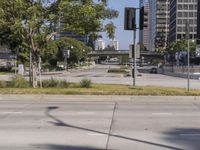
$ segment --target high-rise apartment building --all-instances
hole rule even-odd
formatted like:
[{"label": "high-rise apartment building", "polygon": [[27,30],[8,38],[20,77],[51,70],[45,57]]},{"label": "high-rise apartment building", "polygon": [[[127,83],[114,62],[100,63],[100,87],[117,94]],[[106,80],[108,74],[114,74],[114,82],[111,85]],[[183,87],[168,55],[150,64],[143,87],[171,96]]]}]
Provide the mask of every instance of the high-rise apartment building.
[{"label": "high-rise apartment building", "polygon": [[170,8],[169,7],[169,0],[157,0],[156,5],[156,28],[155,45],[155,49],[166,48],[168,44],[169,27],[169,18],[170,20],[169,12]]},{"label": "high-rise apartment building", "polygon": [[187,21],[189,24],[189,38],[195,40],[197,36],[196,37],[197,31],[197,1],[199,0],[170,0],[170,27],[169,42],[171,43],[178,40],[183,39],[185,38],[186,34],[186,27]]},{"label": "high-rise apartment building", "polygon": [[104,50],[105,48],[105,41],[101,39],[99,39],[96,41],[95,48],[96,51],[100,50]]},{"label": "high-rise apartment building", "polygon": [[114,40],[111,40],[109,45],[111,46],[109,47],[114,47],[115,50],[119,50],[119,40],[113,39]]},{"label": "high-rise apartment building", "polygon": [[[143,44],[146,49],[149,50],[149,25],[146,27],[142,30],[141,30],[139,35],[140,37],[139,38],[139,42]],[[148,16],[149,14],[149,0],[140,0],[140,8],[143,7],[144,7],[145,12],[148,12]],[[148,21],[149,23],[149,18]],[[148,22],[147,24],[149,24]]]}]

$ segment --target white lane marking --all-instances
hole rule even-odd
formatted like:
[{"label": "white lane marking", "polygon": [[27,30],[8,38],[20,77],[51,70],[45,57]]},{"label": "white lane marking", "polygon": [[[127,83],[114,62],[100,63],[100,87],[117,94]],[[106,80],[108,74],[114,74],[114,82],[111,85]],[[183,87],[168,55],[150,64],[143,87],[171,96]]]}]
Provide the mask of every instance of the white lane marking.
[{"label": "white lane marking", "polygon": [[77,112],[78,115],[94,115],[96,113],[92,112]]},{"label": "white lane marking", "polygon": [[190,133],[192,134],[189,133],[187,134],[178,134],[181,136],[200,136],[200,134],[194,134]]},{"label": "white lane marking", "polygon": [[162,113],[152,113],[152,115],[173,115],[173,113],[168,113],[162,112],[164,113],[160,112]]},{"label": "white lane marking", "polygon": [[23,112],[4,112],[1,114],[23,114]]},{"label": "white lane marking", "polygon": [[104,136],[104,134],[96,133],[88,133],[89,136]]}]

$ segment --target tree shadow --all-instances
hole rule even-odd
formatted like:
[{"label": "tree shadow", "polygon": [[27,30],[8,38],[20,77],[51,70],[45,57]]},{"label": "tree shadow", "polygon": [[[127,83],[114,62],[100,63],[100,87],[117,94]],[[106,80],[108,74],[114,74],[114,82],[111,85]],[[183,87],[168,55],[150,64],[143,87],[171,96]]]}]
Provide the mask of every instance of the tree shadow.
[{"label": "tree shadow", "polygon": [[93,147],[90,147],[76,146],[63,145],[49,144],[46,144],[42,145],[34,145],[35,147],[39,147],[40,149],[47,150],[47,149],[50,150],[104,150],[102,149],[97,148]]},{"label": "tree shadow", "polygon": [[[104,132],[99,131],[91,129],[89,129],[73,125],[68,124],[59,119],[52,115],[51,114],[50,112],[54,110],[60,108],[58,107],[47,107],[46,111],[45,112],[46,115],[54,121],[48,122],[56,126],[71,128],[81,130],[92,132],[100,134],[104,134],[105,135],[114,137],[127,140],[141,143],[150,145],[162,148],[167,148],[171,150],[185,150],[180,148],[167,145],[156,143],[148,141],[146,141],[138,139],[127,137],[115,134],[111,134]],[[82,150],[81,148],[80,150]]]},{"label": "tree shadow", "polygon": [[181,145],[185,147],[187,147],[188,150],[200,150],[200,127],[199,129],[197,128],[176,128],[178,129],[173,129],[169,131],[164,133],[166,135],[168,135],[164,139],[170,142],[176,143],[177,145]]}]

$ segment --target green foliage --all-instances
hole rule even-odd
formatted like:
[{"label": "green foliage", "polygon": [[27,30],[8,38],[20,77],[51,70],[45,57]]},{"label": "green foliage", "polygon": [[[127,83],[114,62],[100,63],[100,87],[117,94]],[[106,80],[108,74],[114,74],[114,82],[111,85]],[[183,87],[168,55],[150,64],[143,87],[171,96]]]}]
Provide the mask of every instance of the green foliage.
[{"label": "green foliage", "polygon": [[70,58],[68,59],[69,63],[77,63],[81,60],[85,60],[87,56],[87,52],[88,54],[91,50],[92,49],[88,47],[81,42],[80,41],[76,41],[76,40],[72,38],[63,37],[61,38],[57,41],[57,45],[59,50],[58,56],[62,61],[63,57],[63,49],[69,49],[70,51]]},{"label": "green foliage", "polygon": [[66,81],[61,80],[61,81],[51,78],[52,79],[42,81],[42,86],[45,88],[50,88],[54,87],[61,88],[68,88],[70,85],[70,83]]},{"label": "green foliage", "polygon": [[119,68],[121,69],[119,69],[117,68],[115,69],[110,69],[109,68],[108,73],[118,73],[121,74],[119,73],[125,74],[123,73],[127,73],[129,72],[124,69]]},{"label": "green foliage", "polygon": [[113,22],[108,23],[105,27],[106,32],[107,30],[107,35],[109,39],[114,39],[115,37],[115,32],[116,26],[114,26]]},{"label": "green foliage", "polygon": [[54,65],[50,62],[52,62],[52,60],[56,60],[57,59],[57,55],[59,50],[58,49],[57,41],[49,41],[47,44],[47,46],[45,50],[44,48],[41,52],[42,61],[48,63],[50,63],[50,65]]},{"label": "green foliage", "polygon": [[90,79],[87,79],[85,78],[81,80],[80,83],[79,83],[81,88],[90,88],[92,83]]},{"label": "green foliage", "polygon": [[[20,58],[22,62],[27,61],[28,57],[28,52],[30,51],[32,55],[32,70],[33,86],[37,88],[37,79],[38,61],[41,54],[44,61],[52,59],[56,60],[55,53],[59,51],[55,42],[51,42],[54,36],[60,32],[72,32],[83,35],[87,35],[98,32],[103,31],[103,24],[102,20],[110,19],[114,18],[118,16],[118,12],[107,7],[107,0],[103,0],[96,2],[92,0],[84,0],[79,1],[75,0],[56,0],[52,1],[48,0],[34,0],[30,1],[24,0],[0,0],[0,43],[6,44],[13,50],[19,50],[20,54]],[[72,52],[71,62],[78,62],[83,55],[79,55],[81,50],[78,45]],[[58,26],[58,23],[62,18],[63,26]]]},{"label": "green foliage", "polygon": [[14,88],[28,88],[30,86],[28,81],[22,76],[20,75],[18,75],[16,76],[11,79],[10,86]]},{"label": "green foliage", "polygon": [[[176,52],[183,51],[187,51],[188,47],[188,41],[186,40],[182,40],[174,42],[167,48],[168,53],[169,52],[173,52],[171,53]],[[196,47],[196,43],[190,41],[190,49],[191,53],[195,53]]]}]

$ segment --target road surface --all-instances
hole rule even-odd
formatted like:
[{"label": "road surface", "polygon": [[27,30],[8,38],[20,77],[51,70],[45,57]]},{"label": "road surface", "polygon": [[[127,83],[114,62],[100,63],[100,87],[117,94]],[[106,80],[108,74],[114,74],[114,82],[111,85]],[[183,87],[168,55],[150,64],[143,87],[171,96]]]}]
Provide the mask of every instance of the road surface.
[{"label": "road surface", "polygon": [[[123,75],[122,74],[118,74],[108,73],[107,72],[109,68],[119,68],[119,66],[109,65],[97,65],[96,67],[88,69],[72,71],[66,73],[47,75],[43,75],[42,78],[44,80],[50,79],[52,78],[60,80],[65,80],[71,82],[79,82],[84,78],[92,79],[90,80],[94,83],[117,84],[130,85],[132,85],[133,81],[132,77],[123,77]],[[136,78],[136,85],[139,86],[155,86],[170,87],[187,88],[187,79],[174,77],[164,75],[160,74],[150,74],[146,73],[145,75],[143,72],[142,76]],[[200,89],[200,80],[190,80],[190,87],[193,89]],[[12,76],[4,75],[0,75],[0,80],[9,80]]]},{"label": "road surface", "polygon": [[[34,97],[30,97],[22,100],[15,100],[9,101],[9,97],[0,100],[0,149],[3,150],[107,150],[105,149],[114,150],[200,150],[200,100],[192,100],[186,97],[177,97],[177,101],[170,101],[170,98],[166,97],[161,97],[154,102],[154,97],[143,100],[139,97],[132,101],[123,101],[123,97],[117,97],[121,101],[114,101],[115,97],[114,96],[112,101],[105,101],[103,97],[93,97],[88,101],[80,96],[78,101],[73,101],[74,97],[67,96],[65,100],[59,100],[51,98],[51,100],[46,99],[30,100]],[[97,99],[102,99],[99,101],[94,101]],[[181,100],[185,98],[185,102]]]}]

